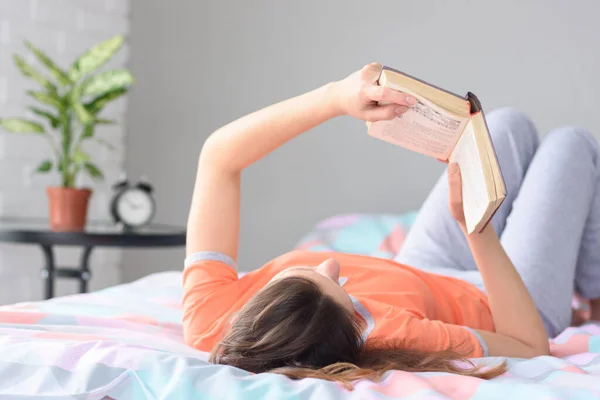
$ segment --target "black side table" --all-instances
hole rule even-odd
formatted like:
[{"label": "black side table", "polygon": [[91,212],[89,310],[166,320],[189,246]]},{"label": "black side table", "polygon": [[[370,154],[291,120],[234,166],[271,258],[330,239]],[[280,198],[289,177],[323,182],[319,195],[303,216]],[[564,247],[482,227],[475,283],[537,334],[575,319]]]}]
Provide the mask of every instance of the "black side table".
[{"label": "black side table", "polygon": [[[130,247],[147,248],[185,246],[185,228],[154,224],[132,231],[128,231],[110,222],[100,222],[88,221],[85,230],[81,232],[57,232],[51,231],[47,220],[31,219],[0,219],[0,242],[25,243],[40,245],[44,254],[46,266],[41,270],[41,276],[45,281],[45,299],[54,298],[54,283],[56,278],[63,278],[78,279],[80,284],[80,294],[88,291],[88,282],[91,278],[89,262],[93,248],[98,246],[105,247],[118,247],[125,248]],[[79,246],[84,247],[79,268],[67,268],[55,266],[54,246]]]}]

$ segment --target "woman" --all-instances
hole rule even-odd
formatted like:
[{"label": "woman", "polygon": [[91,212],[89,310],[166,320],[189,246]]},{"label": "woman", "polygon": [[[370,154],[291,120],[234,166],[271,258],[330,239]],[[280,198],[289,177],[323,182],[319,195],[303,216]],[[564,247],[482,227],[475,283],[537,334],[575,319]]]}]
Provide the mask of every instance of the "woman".
[{"label": "woman", "polygon": [[390,368],[408,371],[447,371],[490,379],[506,371],[503,364],[486,371],[452,362],[467,357],[497,356],[530,357],[549,354],[548,335],[553,336],[569,325],[574,283],[582,296],[592,299],[592,318],[600,320],[600,204],[598,148],[588,133],[571,128],[550,133],[539,148],[534,126],[523,116],[509,109],[489,114],[488,121],[509,194],[490,225],[481,233],[466,234],[462,205],[460,170],[452,163],[423,206],[396,261],[347,254],[300,252],[290,252],[239,279],[235,267],[238,245],[241,171],[296,136],[336,116],[349,115],[367,121],[388,120],[406,111],[415,101],[413,97],[375,85],[381,66],[374,63],[343,79],[241,118],[216,131],[203,145],[188,223],[186,267],[184,273],[184,324],[186,343],[200,350],[212,352],[211,361],[234,366],[256,373],[272,371],[294,378],[315,377],[347,383],[359,378],[377,378]]}]

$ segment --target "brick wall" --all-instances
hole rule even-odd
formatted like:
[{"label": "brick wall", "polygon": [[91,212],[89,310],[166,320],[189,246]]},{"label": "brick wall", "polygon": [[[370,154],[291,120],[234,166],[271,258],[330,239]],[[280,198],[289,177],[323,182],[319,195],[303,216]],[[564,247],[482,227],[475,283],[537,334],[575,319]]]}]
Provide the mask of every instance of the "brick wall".
[{"label": "brick wall", "polygon": [[[27,39],[46,52],[65,69],[78,55],[96,43],[114,35],[129,32],[130,0],[0,0],[0,116],[28,116],[23,109],[32,102],[25,97],[25,90],[36,87],[34,83],[23,78],[13,65],[12,56],[15,52],[25,56],[30,63],[36,64],[22,43]],[[48,145],[44,139],[38,136],[17,135],[0,132],[0,217],[47,217],[47,200],[44,187],[59,183],[58,176],[55,172],[46,175],[32,174],[33,168],[50,155]],[[97,185],[84,176],[80,176],[79,184],[91,186],[94,191],[89,208],[89,219],[108,219],[108,203],[111,195],[110,185],[118,176],[124,165],[124,146],[126,99],[112,103],[103,113],[104,118],[117,119],[120,124],[98,128],[98,136],[110,141],[117,149],[113,152],[90,143],[86,149],[105,174],[106,181]],[[41,299],[42,285],[39,275],[43,262],[41,250],[34,246],[5,244],[0,244],[0,304]],[[116,250],[95,249],[91,259],[93,276],[90,286],[92,290],[116,284],[121,280],[121,252]],[[57,265],[78,265],[79,248],[59,248],[57,252]],[[129,50],[126,44],[106,68],[126,66]],[[62,280],[57,286],[57,296],[77,291],[77,283]]]}]

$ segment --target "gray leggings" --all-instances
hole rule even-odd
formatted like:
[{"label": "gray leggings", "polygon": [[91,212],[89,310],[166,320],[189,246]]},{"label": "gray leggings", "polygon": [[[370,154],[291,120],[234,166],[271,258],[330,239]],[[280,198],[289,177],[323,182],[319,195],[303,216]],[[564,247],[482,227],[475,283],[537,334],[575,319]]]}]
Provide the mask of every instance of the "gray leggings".
[{"label": "gray leggings", "polygon": [[[546,135],[540,145],[534,125],[526,116],[512,109],[501,109],[488,114],[487,121],[507,188],[508,196],[492,220],[504,248],[520,274],[540,313],[549,336],[553,337],[569,326],[571,319],[571,301],[574,288],[585,298],[600,298],[600,175],[599,148],[592,136],[584,130],[572,127],[558,129]],[[475,284],[483,290],[483,283],[462,232],[449,213],[447,178],[445,172],[425,202],[396,260],[424,270],[457,277]]]}]

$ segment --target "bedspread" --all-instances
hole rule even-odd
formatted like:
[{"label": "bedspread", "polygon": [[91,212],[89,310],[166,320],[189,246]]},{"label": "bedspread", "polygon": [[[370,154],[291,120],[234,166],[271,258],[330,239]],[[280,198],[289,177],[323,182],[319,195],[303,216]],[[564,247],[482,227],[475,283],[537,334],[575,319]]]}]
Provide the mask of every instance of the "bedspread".
[{"label": "bedspread", "polygon": [[[207,362],[207,354],[192,349],[183,344],[181,320],[181,272],[165,272],[151,275],[137,281],[88,294],[68,296],[47,301],[18,304],[0,307],[0,398],[19,399],[231,399],[393,399],[469,398],[476,399],[555,399],[559,398],[582,399],[600,398],[600,325],[588,324],[578,328],[569,328],[550,343],[553,356],[539,357],[530,360],[508,359],[509,373],[490,381],[441,373],[410,373],[398,371],[388,373],[382,382],[360,381],[352,392],[337,384],[313,379],[294,381],[275,374],[253,375],[231,367],[212,365]],[[338,249],[347,245],[360,252],[391,257],[399,246],[412,217],[406,216],[343,216],[326,221],[299,242],[299,247],[317,250]],[[493,364],[502,360],[498,358],[474,359],[478,363]],[[356,237],[346,228],[354,224],[362,239]]]}]

